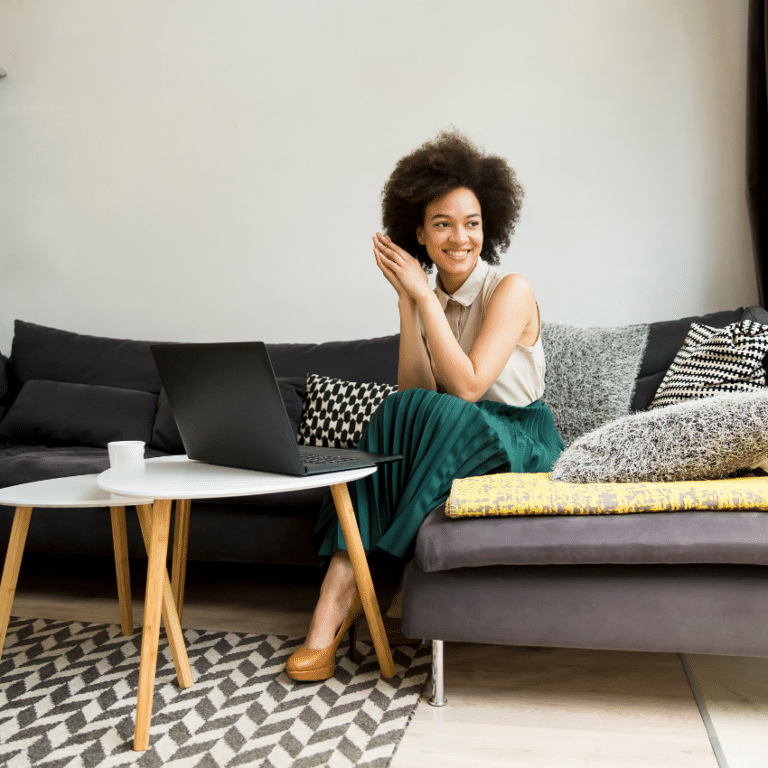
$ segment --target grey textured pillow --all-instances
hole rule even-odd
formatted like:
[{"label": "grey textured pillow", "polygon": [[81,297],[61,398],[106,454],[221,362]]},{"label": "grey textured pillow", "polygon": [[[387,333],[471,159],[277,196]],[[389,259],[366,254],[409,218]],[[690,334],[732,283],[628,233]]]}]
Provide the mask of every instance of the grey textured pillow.
[{"label": "grey textured pillow", "polygon": [[768,390],[760,392],[726,395],[690,401],[624,417],[578,439],[560,457],[553,468],[552,479],[569,482],[622,482],[703,480],[725,477],[738,471],[757,467],[764,463],[768,454]]},{"label": "grey textured pillow", "polygon": [[542,326],[542,338],[546,359],[545,390],[543,400],[552,411],[555,423],[566,446],[580,436],[629,413],[632,396],[647,341],[649,326],[644,324],[619,327],[583,327],[544,322]]}]

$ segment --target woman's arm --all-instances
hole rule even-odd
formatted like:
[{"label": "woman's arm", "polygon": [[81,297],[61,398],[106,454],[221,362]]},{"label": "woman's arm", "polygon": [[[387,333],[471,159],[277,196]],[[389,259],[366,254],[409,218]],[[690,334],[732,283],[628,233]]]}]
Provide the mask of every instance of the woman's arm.
[{"label": "woman's arm", "polygon": [[445,391],[470,402],[478,401],[497,379],[519,342],[534,344],[539,334],[539,315],[535,297],[528,281],[522,275],[510,274],[501,281],[490,299],[486,316],[477,339],[468,355],[463,351],[451,330],[436,296],[421,298],[417,303],[429,343],[435,377]]},{"label": "woman's arm", "polygon": [[[519,342],[533,344],[539,336],[539,318],[535,297],[528,281],[519,274],[507,275],[500,283],[490,300],[485,320],[475,343],[468,355],[463,351],[451,330],[439,301],[431,289],[419,262],[389,240],[379,234],[374,240],[374,249],[379,266],[403,299],[407,296],[411,299],[422,319],[432,358],[431,366],[424,350],[424,357],[430,373],[446,392],[471,402],[478,401],[496,380]],[[403,356],[403,342],[401,338],[401,361]],[[418,329],[418,318],[413,322]]]},{"label": "woman's arm", "polygon": [[398,303],[400,318],[400,336],[398,374],[398,387],[400,391],[417,388],[436,390],[436,385],[427,351],[423,342],[416,303],[408,297],[401,298]]}]

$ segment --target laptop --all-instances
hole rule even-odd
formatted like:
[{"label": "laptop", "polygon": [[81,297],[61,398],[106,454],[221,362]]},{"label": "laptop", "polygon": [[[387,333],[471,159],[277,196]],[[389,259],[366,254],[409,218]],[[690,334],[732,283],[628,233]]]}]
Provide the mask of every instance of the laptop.
[{"label": "laptop", "polygon": [[300,476],[374,466],[381,463],[398,460],[400,456],[373,454],[351,449],[300,446],[286,410],[265,344],[261,342],[231,342],[233,343],[151,344],[151,350],[164,385],[188,458],[206,463]]}]

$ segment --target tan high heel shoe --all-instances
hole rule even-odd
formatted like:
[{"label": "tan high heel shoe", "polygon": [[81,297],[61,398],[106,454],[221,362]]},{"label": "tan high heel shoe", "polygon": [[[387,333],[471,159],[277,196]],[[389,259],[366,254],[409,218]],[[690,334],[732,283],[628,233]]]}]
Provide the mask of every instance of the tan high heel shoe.
[{"label": "tan high heel shoe", "polygon": [[349,629],[350,636],[350,655],[354,660],[356,653],[356,637],[359,624],[358,616],[361,612],[361,599],[359,593],[356,589],[352,604],[333,642],[324,649],[309,649],[302,646],[293,653],[288,659],[285,666],[286,673],[289,678],[300,681],[321,681],[333,677],[335,671],[336,655],[339,644]]}]

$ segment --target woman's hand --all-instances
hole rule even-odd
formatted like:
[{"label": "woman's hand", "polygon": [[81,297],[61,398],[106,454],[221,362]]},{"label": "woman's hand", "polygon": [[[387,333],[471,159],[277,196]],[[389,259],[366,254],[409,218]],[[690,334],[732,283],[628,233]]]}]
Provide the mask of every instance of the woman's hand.
[{"label": "woman's hand", "polygon": [[400,298],[409,298],[416,302],[419,297],[431,292],[426,274],[418,261],[397,245],[387,236],[378,233],[373,237],[374,253],[377,264],[386,278],[394,287]]}]

